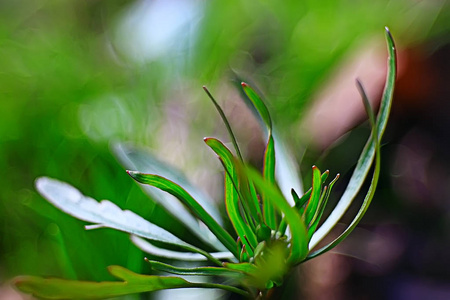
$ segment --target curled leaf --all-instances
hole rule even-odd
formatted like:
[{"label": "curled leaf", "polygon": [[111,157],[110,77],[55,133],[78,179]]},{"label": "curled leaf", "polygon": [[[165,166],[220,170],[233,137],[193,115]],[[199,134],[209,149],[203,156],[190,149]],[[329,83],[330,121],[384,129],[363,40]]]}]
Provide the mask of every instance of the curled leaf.
[{"label": "curled leaf", "polygon": [[378,115],[376,123],[376,130],[377,138],[369,138],[363,150],[347,187],[344,193],[335,208],[324,223],[314,234],[311,239],[310,245],[310,249],[314,248],[330,231],[342,217],[360,190],[369,172],[375,157],[377,144],[376,140],[380,141],[385,131],[391,107],[397,71],[396,64],[396,51],[393,39],[387,27],[386,28],[386,37],[389,55],[388,60],[388,71],[384,90]]}]

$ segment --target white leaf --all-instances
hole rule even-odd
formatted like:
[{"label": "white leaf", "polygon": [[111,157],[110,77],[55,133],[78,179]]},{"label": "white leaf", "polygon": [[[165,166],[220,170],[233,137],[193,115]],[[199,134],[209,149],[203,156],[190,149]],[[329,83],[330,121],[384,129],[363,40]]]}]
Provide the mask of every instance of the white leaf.
[{"label": "white leaf", "polygon": [[299,175],[300,174],[297,162],[296,162],[295,158],[286,147],[284,142],[279,136],[275,130],[274,130],[273,134],[275,150],[275,156],[276,162],[275,167],[275,171],[277,182],[281,191],[285,198],[291,206],[294,206],[295,204],[291,194],[291,189],[294,189],[299,195],[303,195],[303,189],[301,181]]},{"label": "white leaf", "polygon": [[189,248],[193,247],[175,236],[166,230],[151,223],[135,213],[128,210],[123,210],[111,202],[106,200],[99,202],[89,197],[85,196],[74,187],[66,183],[53,179],[45,177],[41,177],[36,180],[36,187],[40,194],[56,207],[70,215],[84,221],[90,222],[99,225],[92,225],[87,227],[90,229],[105,227],[112,228],[149,239],[163,242]]}]

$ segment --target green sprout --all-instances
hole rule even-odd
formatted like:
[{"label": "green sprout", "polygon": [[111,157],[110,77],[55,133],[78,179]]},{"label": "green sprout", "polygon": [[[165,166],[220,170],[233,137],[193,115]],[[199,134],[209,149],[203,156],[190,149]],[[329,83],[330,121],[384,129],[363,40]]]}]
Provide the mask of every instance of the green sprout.
[{"label": "green sprout", "polygon": [[[154,256],[184,261],[198,261],[197,267],[183,268],[152,260],[145,259],[153,270],[173,274],[169,276],[144,275],[138,274],[119,266],[110,266],[108,270],[119,281],[94,282],[24,276],[18,277],[13,281],[20,290],[40,298],[52,299],[89,298],[107,298],[129,294],[179,288],[208,288],[221,289],[253,299],[266,299],[270,297],[272,289],[281,285],[291,269],[332,249],[346,238],[358,224],[367,210],[374,195],[380,172],[380,142],[386,127],[391,105],[396,73],[396,55],[393,38],[386,27],[386,33],[389,57],[387,78],[379,112],[376,118],[361,83],[357,82],[372,129],[371,134],[362,152],[349,183],[339,202],[326,220],[321,220],[333,187],[338,179],[339,174],[327,184],[329,171],[321,172],[316,166],[312,166],[312,187],[299,197],[300,190],[293,188],[287,192],[281,189],[282,183],[278,181],[278,171],[294,176],[294,181],[298,181],[293,162],[275,131],[268,109],[257,93],[247,83],[242,83],[243,90],[264,123],[267,134],[267,144],[261,173],[245,163],[231,127],[222,110],[206,87],[205,91],[216,107],[224,122],[231,138],[235,154],[216,138],[205,138],[204,141],[218,157],[224,168],[225,184],[225,208],[233,230],[229,232],[224,227],[219,213],[208,197],[201,193],[179,172],[159,161],[151,155],[125,145],[118,145],[114,152],[125,166],[142,171],[127,171],[132,178],[143,185],[145,191],[177,218],[204,243],[211,252],[188,243],[130,211],[122,210],[107,200],[99,202],[82,194],[75,188],[65,183],[45,177],[37,179],[36,186],[43,197],[63,211],[79,219],[92,223],[87,229],[107,227],[129,233],[134,244]],[[373,165],[373,172],[370,185],[361,207],[351,223],[336,239],[316,250],[317,245],[335,226],[359,192]],[[190,275],[212,277],[208,282],[194,282],[184,278]],[[166,249],[164,245],[178,249],[178,251]]]}]

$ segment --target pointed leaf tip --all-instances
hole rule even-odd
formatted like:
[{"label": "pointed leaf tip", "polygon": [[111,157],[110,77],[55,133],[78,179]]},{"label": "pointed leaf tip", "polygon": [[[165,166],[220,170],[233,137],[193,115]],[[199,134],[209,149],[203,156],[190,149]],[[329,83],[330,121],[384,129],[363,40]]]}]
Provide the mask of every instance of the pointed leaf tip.
[{"label": "pointed leaf tip", "polygon": [[393,49],[395,49],[395,44],[392,34],[387,26],[385,26],[385,31],[390,43],[392,44]]},{"label": "pointed leaf tip", "polygon": [[212,96],[209,90],[206,85],[203,85],[202,87],[205,92],[206,92],[209,97],[213,97]]},{"label": "pointed leaf tip", "polygon": [[254,89],[244,82],[241,83],[241,84],[244,91],[248,98],[252,103],[254,107],[257,111],[262,120],[265,124],[266,125],[270,136],[272,129],[272,123],[269,111],[268,111],[267,107],[264,102],[258,94]]},{"label": "pointed leaf tip", "polygon": [[136,171],[126,170],[126,173],[134,179],[135,179],[136,175],[140,172]]}]

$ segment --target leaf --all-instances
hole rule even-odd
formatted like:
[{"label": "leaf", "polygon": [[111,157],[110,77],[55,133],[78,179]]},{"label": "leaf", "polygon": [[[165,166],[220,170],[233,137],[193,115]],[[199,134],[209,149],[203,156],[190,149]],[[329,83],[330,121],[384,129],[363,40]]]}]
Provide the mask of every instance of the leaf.
[{"label": "leaf", "polygon": [[[275,157],[274,140],[272,136],[273,135],[269,135],[269,139],[267,144],[265,153],[264,158],[264,163],[263,174],[264,178],[269,184],[274,185],[276,184],[275,179]],[[277,215],[274,207],[272,203],[267,199],[267,195],[263,193],[262,195],[263,205],[264,219],[267,226],[274,230],[277,228]]]},{"label": "leaf", "polygon": [[[304,215],[307,203],[309,203],[311,197],[312,189],[311,187],[300,199],[294,189],[291,190],[291,195],[295,204],[294,205],[295,208],[299,213],[302,217]],[[281,222],[278,230],[280,233],[285,234],[287,226],[286,220],[283,218]],[[328,170],[321,174],[321,183],[325,182],[329,174]],[[314,177],[313,180],[314,182]]]},{"label": "leaf", "polygon": [[[318,207],[321,194],[321,189],[322,185],[321,174],[320,170],[315,166],[313,166],[312,191],[306,208],[305,215],[305,224],[309,225]],[[328,173],[323,173],[326,174]]]},{"label": "leaf", "polygon": [[250,108],[255,114],[260,116],[266,126],[269,133],[271,133],[274,140],[275,148],[275,156],[276,162],[275,171],[278,184],[280,189],[287,200],[293,207],[294,203],[290,198],[290,192],[292,188],[302,195],[303,191],[302,184],[299,175],[298,165],[295,159],[286,146],[283,140],[272,123],[270,115],[268,110],[264,103],[254,90],[246,83],[241,83],[242,87],[248,98],[254,104],[249,106]]},{"label": "leaf", "polygon": [[[184,252],[169,250],[157,247],[153,245],[147,241],[135,235],[131,235],[130,238],[133,243],[139,248],[145,252],[155,256],[178,260],[187,261],[205,261],[208,259],[203,255],[198,253],[188,252]],[[228,252],[214,252],[208,253],[213,257],[218,260],[229,260],[234,261],[236,260],[233,254],[227,251]]]},{"label": "leaf", "polygon": [[278,184],[283,194],[292,207],[294,203],[290,198],[290,193],[291,189],[294,189],[301,194],[303,190],[301,181],[299,177],[299,172],[297,163],[290,152],[288,150],[280,136],[272,125],[272,121],[267,107],[255,91],[246,83],[242,82],[241,84],[247,96],[253,104],[253,108],[255,109],[265,124],[269,133],[273,137],[275,146],[274,148],[276,165],[275,166],[275,172]]},{"label": "leaf", "polygon": [[[45,177],[41,177],[36,180],[36,187],[40,194],[56,207],[70,215],[84,221],[97,224],[86,228],[90,229],[106,227],[115,229],[153,240],[179,246],[190,251],[193,251],[209,257],[211,256],[206,252],[183,241],[164,229],[153,224],[133,212],[126,210],[122,210],[116,205],[109,201],[105,200],[99,202],[89,197],[85,196],[74,187],[66,183],[53,179]],[[212,260],[217,263],[216,259]]]},{"label": "leaf", "polygon": [[[369,138],[362,152],[349,183],[344,193],[335,208],[324,223],[313,235],[309,246],[311,250],[323,239],[342,217],[360,190],[366,178],[375,157],[375,149],[377,144],[373,138]],[[384,133],[391,108],[396,76],[396,52],[394,42],[388,29],[386,27],[386,35],[389,55],[388,60],[388,71],[384,90],[378,115],[376,124],[377,140],[380,141]]]},{"label": "leaf", "polygon": [[374,128],[376,125],[375,116],[369,100],[367,95],[365,91],[361,81],[358,79],[357,78],[356,82],[358,89],[362,97],[363,103],[367,114],[369,118],[370,123]]},{"label": "leaf", "polygon": [[227,268],[232,269],[230,270],[235,270],[250,274],[256,270],[256,266],[254,264],[246,262],[242,263],[228,263],[226,262],[222,264]]},{"label": "leaf", "polygon": [[[213,201],[207,196],[192,185],[183,174],[171,166],[159,160],[151,154],[132,146],[118,143],[112,146],[112,151],[124,167],[128,169],[138,170],[142,172],[157,174],[176,182],[181,186],[198,201],[213,218],[220,224],[222,224],[220,214],[216,208],[212,205]],[[179,220],[194,234],[202,240],[220,251],[228,250],[217,239],[206,226],[202,226],[197,219],[192,216],[186,208],[177,198],[154,187],[146,185],[141,185],[144,191],[155,201],[162,206],[171,214]]]},{"label": "leaf", "polygon": [[36,297],[46,299],[98,299],[115,297],[129,294],[156,291],[164,289],[185,288],[220,288],[247,296],[247,292],[234,287],[216,284],[206,283],[193,283],[178,277],[146,275],[137,274],[120,266],[109,266],[108,271],[113,275],[122,281],[111,281],[97,282],[66,280],[55,278],[44,278],[32,276],[23,276],[15,278],[13,282],[21,291],[31,294]]},{"label": "leaf", "polygon": [[254,183],[256,187],[261,193],[265,193],[268,197],[266,198],[283,214],[291,233],[291,252],[287,262],[294,264],[298,263],[306,257],[308,249],[307,240],[307,232],[304,223],[300,216],[294,208],[290,206],[281,193],[275,186],[266,182],[258,172],[253,169],[248,168],[245,170],[247,175]]},{"label": "leaf", "polygon": [[226,117],[225,114],[220,106],[209,91],[206,86],[203,86],[203,88],[213,103],[215,107],[222,119],[226,127],[229,134],[234,147],[237,155],[242,162],[243,160],[236,138]]},{"label": "leaf", "polygon": [[221,161],[227,174],[231,175],[233,185],[235,190],[238,194],[244,209],[248,214],[249,219],[260,219],[262,222],[262,213],[260,209],[255,189],[252,183],[247,181],[241,183],[239,176],[235,176],[238,162],[234,157],[230,150],[220,141],[214,138],[205,138],[204,140],[207,145],[215,152]]},{"label": "leaf", "polygon": [[177,267],[156,261],[146,260],[150,265],[152,269],[159,271],[170,273],[178,275],[188,275],[211,276],[220,276],[227,277],[233,279],[239,279],[245,277],[244,273],[237,270],[233,270],[229,268],[221,267],[205,267],[185,268]]},{"label": "leaf", "polygon": [[315,231],[323,214],[325,208],[332,190],[333,186],[340,176],[340,174],[337,174],[335,178],[333,179],[329,185],[330,186],[324,188],[323,195],[321,196],[321,200],[319,204],[319,206],[312,220],[311,221],[311,225],[308,229],[308,237],[310,240]]},{"label": "leaf", "polygon": [[[303,215],[305,208],[305,206],[308,202],[311,196],[312,190],[312,188],[310,188],[300,199],[294,190],[291,191],[293,199],[294,199],[295,203],[295,207],[299,210],[301,215]],[[329,172],[328,170],[322,174],[321,179],[322,185],[324,181],[325,182],[329,174]]]},{"label": "leaf", "polygon": [[190,283],[178,277],[167,277],[139,275],[118,266],[110,266],[108,269],[111,274],[124,281],[110,282],[98,282],[76,281],[53,278],[46,279],[32,276],[25,276],[14,279],[14,283],[21,291],[31,294],[36,297],[48,299],[70,299],[74,298],[85,299],[89,299],[106,298],[141,292],[154,291],[170,288],[190,287]]},{"label": "leaf", "polygon": [[66,183],[53,179],[45,177],[41,177],[36,180],[36,187],[40,194],[55,206],[61,210],[81,220],[101,225],[101,227],[108,227],[134,234],[151,239],[177,245],[187,244],[176,237],[169,232],[147,221],[133,212],[127,210],[123,211],[116,205],[106,200],[99,202],[93,199],[83,195],[74,187]]},{"label": "leaf", "polygon": [[[225,202],[228,215],[232,224],[242,243],[247,246],[247,250],[250,256],[253,256],[253,250],[257,244],[257,239],[255,234],[251,229],[249,225],[245,223],[240,213],[239,202],[239,186],[237,173],[234,164],[234,159],[232,154],[229,149],[218,140],[213,138],[205,138],[205,143],[218,155],[222,162],[226,171],[225,178]],[[242,194],[240,198],[243,198]]]},{"label": "leaf", "polygon": [[236,249],[236,243],[229,233],[211,217],[199,203],[188,193],[181,187],[175,183],[163,177],[152,174],[148,174],[132,171],[126,171],[132,178],[141,183],[150,185],[169,193],[177,198],[189,208],[199,219],[203,221],[225,247],[237,257],[238,257],[238,253]]},{"label": "leaf", "polygon": [[257,110],[263,121],[266,125],[269,131],[269,135],[272,130],[272,123],[270,115],[268,110],[266,106],[259,96],[254,90],[254,89],[244,82],[241,83],[241,84],[245,93],[252,102],[254,106]]},{"label": "leaf", "polygon": [[[310,198],[311,196],[312,190],[311,188],[300,198],[299,198],[296,192],[292,189],[292,195],[294,199],[295,203],[295,208],[296,208],[300,211],[306,204]],[[303,213],[302,211],[301,214]]]}]

